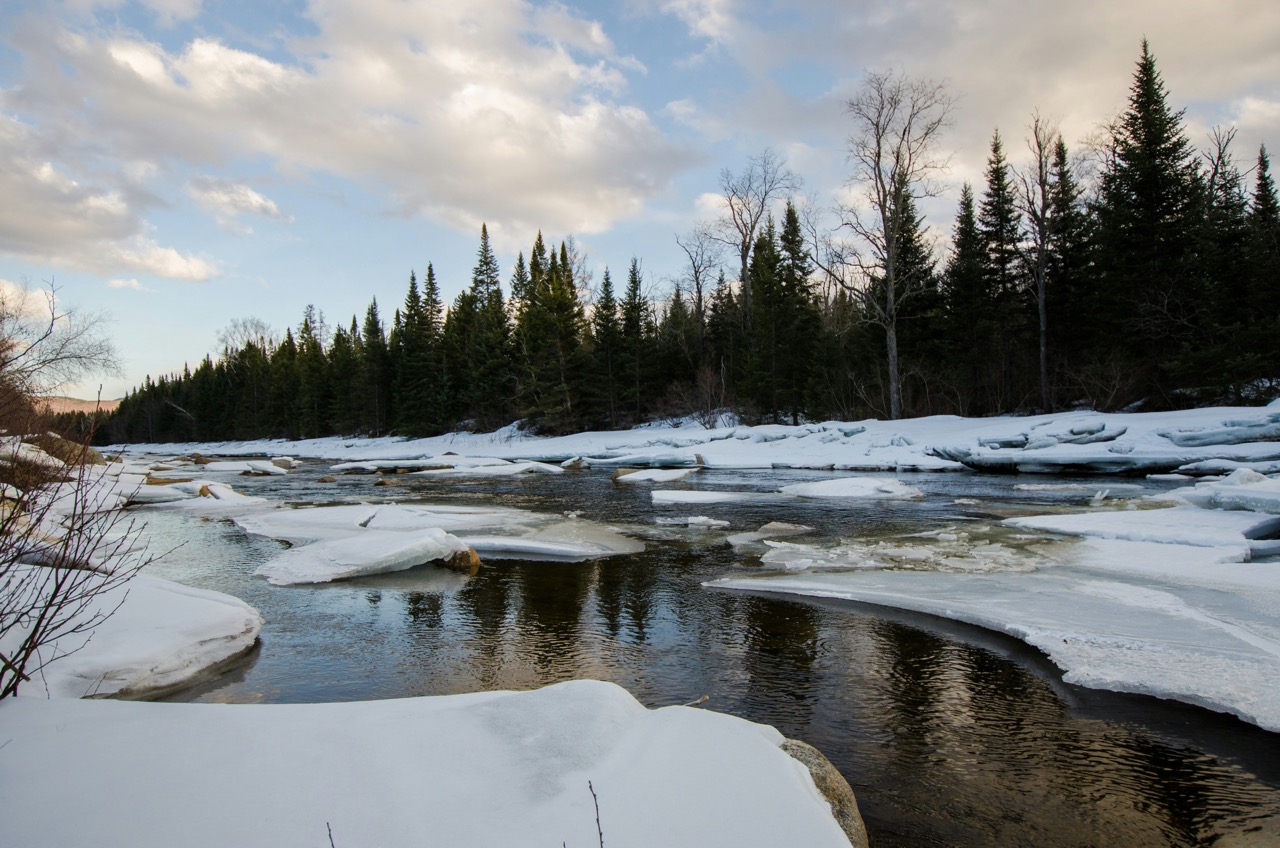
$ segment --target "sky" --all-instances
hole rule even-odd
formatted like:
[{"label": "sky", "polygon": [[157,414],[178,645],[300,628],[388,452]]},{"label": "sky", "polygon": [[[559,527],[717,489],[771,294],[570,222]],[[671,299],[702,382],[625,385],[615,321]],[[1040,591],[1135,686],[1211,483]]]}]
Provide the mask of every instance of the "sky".
[{"label": "sky", "polygon": [[363,314],[375,296],[388,323],[413,273],[432,263],[447,303],[468,283],[485,222],[506,279],[539,230],[552,245],[571,235],[598,283],[606,267],[619,282],[636,256],[652,293],[670,290],[683,262],[675,237],[718,215],[720,177],[770,147],[805,183],[805,201],[822,210],[852,196],[847,141],[854,128],[844,106],[869,72],[892,70],[945,83],[957,103],[940,147],[950,158],[943,195],[923,208],[942,254],[962,182],[981,187],[992,133],[998,129],[1011,162],[1021,164],[1032,112],[1057,122],[1072,151],[1123,109],[1143,37],[1148,39],[1175,108],[1185,109],[1189,139],[1202,149],[1213,126],[1234,127],[1236,159],[1249,169],[1263,141],[1280,150],[1280,11],[1274,0],[1073,0],[984,0],[619,0],[607,3],[497,0],[4,0],[0,19],[0,292],[13,286],[56,289],[59,305],[104,317],[123,370],[70,388],[77,397],[119,397],[149,374],[172,373],[217,351],[219,331],[236,320],[255,316],[282,333],[313,303],[333,325]]}]

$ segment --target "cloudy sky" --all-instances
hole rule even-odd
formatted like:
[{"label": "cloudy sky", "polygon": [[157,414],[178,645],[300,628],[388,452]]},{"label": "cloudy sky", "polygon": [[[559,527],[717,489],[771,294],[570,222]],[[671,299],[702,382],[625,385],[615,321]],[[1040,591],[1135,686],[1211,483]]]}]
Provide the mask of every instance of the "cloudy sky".
[{"label": "cloudy sky", "polygon": [[1072,148],[1122,108],[1142,37],[1149,39],[1175,106],[1186,109],[1190,137],[1199,146],[1213,125],[1236,126],[1238,159],[1248,166],[1263,140],[1280,150],[1280,10],[1274,0],[1054,0],[619,0],[610,3],[496,0],[4,0],[0,22],[0,284],[55,285],[64,304],[108,314],[126,373],[103,383],[104,397],[118,396],[148,373],[170,372],[216,348],[218,331],[236,318],[256,315],[278,329],[297,324],[308,302],[344,323],[376,296],[387,318],[405,293],[409,272],[433,263],[447,300],[468,282],[482,221],[489,225],[505,275],[539,229],[556,242],[572,233],[598,276],[606,266],[619,278],[635,254],[656,290],[681,270],[674,237],[714,210],[719,174],[771,146],[799,174],[817,203],[828,204],[846,187],[845,140],[851,130],[843,105],[867,70],[895,69],[945,81],[959,102],[944,144],[952,154],[949,198],[930,213],[930,222],[944,237],[961,181],[979,182],[992,132],[999,127],[1012,160],[1019,160],[1032,110],[1057,120]]}]

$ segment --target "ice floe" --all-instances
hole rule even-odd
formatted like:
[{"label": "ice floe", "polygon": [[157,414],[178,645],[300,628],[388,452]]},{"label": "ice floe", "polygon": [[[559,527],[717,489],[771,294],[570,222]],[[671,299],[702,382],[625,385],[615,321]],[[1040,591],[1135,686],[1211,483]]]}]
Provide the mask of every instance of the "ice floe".
[{"label": "ice floe", "polygon": [[362,576],[406,570],[431,561],[447,560],[468,550],[467,544],[438,528],[411,530],[368,530],[343,537],[315,542],[287,550],[260,566],[255,573],[266,578],[275,586],[322,583]]},{"label": "ice floe", "polygon": [[701,504],[720,503],[749,500],[759,496],[754,493],[728,490],[713,491],[699,490],[653,490],[650,495],[655,504]]},{"label": "ice floe", "polygon": [[914,499],[923,497],[923,491],[895,479],[864,477],[847,477],[788,485],[781,488],[781,492],[798,497],[811,498],[881,499]]}]

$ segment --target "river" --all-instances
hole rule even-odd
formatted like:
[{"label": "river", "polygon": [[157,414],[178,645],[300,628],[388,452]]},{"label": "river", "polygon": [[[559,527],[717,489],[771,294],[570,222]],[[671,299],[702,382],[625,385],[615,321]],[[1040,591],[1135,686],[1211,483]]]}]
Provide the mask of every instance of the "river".
[{"label": "river", "polygon": [[[246,536],[230,524],[176,511],[146,510],[152,552],[169,551],[149,573],[240,596],[263,612],[261,648],[234,670],[171,700],[240,703],[318,702],[529,688],[582,677],[616,681],[649,706],[689,703],[707,694],[709,708],[768,724],[823,749],[855,788],[874,846],[1264,846],[1280,844],[1280,736],[1226,716],[1169,701],[1085,689],[1069,684],[1043,655],[1012,638],[944,620],[858,604],[750,595],[703,588],[702,582],[760,566],[724,543],[725,532],[656,524],[654,518],[705,515],[730,521],[733,533],[778,520],[814,526],[814,540],[903,532],[1084,503],[1081,491],[1015,491],[1013,478],[950,474],[899,475],[927,493],[924,501],[844,504],[788,499],[654,507],[648,485],[617,485],[602,470],[469,483],[424,480],[383,488],[366,475],[319,483],[329,464],[311,462],[284,478],[235,478],[237,490],[295,504],[380,500],[495,504],[552,513],[570,512],[622,528],[646,542],[646,552],[582,564],[489,561],[470,579],[433,567],[321,586],[274,588],[251,572],[282,545]],[[702,472],[696,485],[758,491],[824,476],[819,472]]]}]

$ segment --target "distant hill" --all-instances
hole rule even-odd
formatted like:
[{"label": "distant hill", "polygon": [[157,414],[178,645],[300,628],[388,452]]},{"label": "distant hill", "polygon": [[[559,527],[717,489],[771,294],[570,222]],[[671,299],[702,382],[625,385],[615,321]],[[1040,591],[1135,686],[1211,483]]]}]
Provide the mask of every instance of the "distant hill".
[{"label": "distant hill", "polygon": [[85,400],[67,397],[54,396],[40,399],[40,403],[56,414],[71,412],[79,412],[92,413],[97,407],[106,412],[113,412],[118,406],[121,399],[102,400],[101,402],[94,400]]}]

